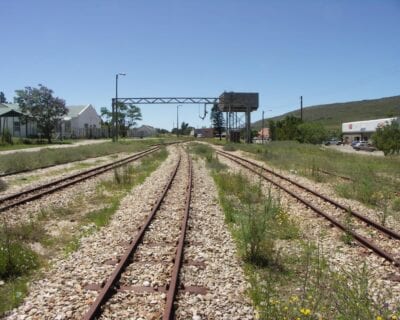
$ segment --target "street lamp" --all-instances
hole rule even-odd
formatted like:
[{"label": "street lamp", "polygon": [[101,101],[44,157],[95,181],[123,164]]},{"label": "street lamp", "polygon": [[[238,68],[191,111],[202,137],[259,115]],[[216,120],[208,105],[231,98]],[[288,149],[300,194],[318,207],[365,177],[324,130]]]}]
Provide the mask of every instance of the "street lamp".
[{"label": "street lamp", "polygon": [[178,114],[179,108],[180,107],[183,105],[177,105],[177,137],[179,137],[179,114],[178,116],[179,112]]},{"label": "street lamp", "polygon": [[[119,128],[118,123],[118,79],[119,75],[124,76],[126,76],[126,73],[117,73],[116,76],[116,88],[115,101],[115,105],[113,109],[113,118],[114,120],[113,127],[114,129],[114,125],[116,129],[115,131],[117,132],[113,132],[113,141],[118,141]],[[115,125],[114,124],[115,122]]]},{"label": "street lamp", "polygon": [[[264,109],[262,112],[262,144],[264,144]],[[269,112],[273,110],[267,110],[265,111],[269,111]]]}]

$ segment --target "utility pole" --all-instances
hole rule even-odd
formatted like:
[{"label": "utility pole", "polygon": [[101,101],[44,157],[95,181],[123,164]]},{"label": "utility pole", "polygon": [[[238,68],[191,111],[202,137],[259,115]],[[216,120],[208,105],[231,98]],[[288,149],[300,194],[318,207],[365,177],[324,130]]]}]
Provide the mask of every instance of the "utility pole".
[{"label": "utility pole", "polygon": [[[114,112],[114,116],[113,118],[115,122],[116,132],[114,132],[113,137],[113,142],[118,141],[119,130],[118,119],[118,79],[119,75],[125,76],[127,74],[123,73],[117,73],[116,76],[116,90],[115,101]],[[113,127],[114,129],[114,124]]]},{"label": "utility pole", "polygon": [[177,105],[177,137],[179,137],[179,107],[182,105]]},{"label": "utility pole", "polygon": [[300,104],[301,116],[301,120],[303,120],[303,98],[304,97],[300,96]]}]

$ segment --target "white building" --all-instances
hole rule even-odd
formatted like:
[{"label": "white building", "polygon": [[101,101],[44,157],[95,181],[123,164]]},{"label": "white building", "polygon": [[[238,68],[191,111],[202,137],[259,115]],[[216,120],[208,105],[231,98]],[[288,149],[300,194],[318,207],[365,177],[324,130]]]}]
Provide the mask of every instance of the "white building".
[{"label": "white building", "polygon": [[65,137],[89,137],[98,136],[95,134],[101,126],[101,117],[97,113],[94,107],[90,104],[86,105],[74,106],[67,106],[69,111],[67,115],[63,119],[61,127],[61,134]]},{"label": "white building", "polygon": [[[69,111],[67,115],[63,117],[61,122],[56,129],[56,136],[71,137],[79,138],[84,137],[88,138],[95,137],[104,137],[108,135],[108,133],[101,129],[101,118],[91,104],[86,105],[76,106],[67,106]],[[18,104],[0,104],[0,134],[7,130],[15,137],[36,137],[39,133],[35,122],[21,112]]]},{"label": "white building", "polygon": [[350,143],[355,140],[358,141],[368,141],[377,128],[382,127],[389,124],[393,121],[397,121],[400,122],[400,117],[395,118],[373,119],[375,120],[358,121],[342,123],[342,129],[343,139],[344,143]]}]

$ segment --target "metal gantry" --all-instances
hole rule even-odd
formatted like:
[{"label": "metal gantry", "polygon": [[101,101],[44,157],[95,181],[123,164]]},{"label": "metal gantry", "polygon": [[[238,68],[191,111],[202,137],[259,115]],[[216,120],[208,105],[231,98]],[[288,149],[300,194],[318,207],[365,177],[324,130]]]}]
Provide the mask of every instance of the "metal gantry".
[{"label": "metal gantry", "polygon": [[[112,99],[112,105],[115,106],[117,101],[121,103],[129,105],[144,104],[176,104],[180,105],[187,104],[202,104],[206,105],[209,104],[213,105],[217,104],[222,112],[226,112],[226,125],[227,137],[230,136],[231,131],[237,134],[239,133],[237,124],[238,120],[237,113],[243,112],[245,115],[246,142],[251,144],[251,117],[250,119],[251,112],[258,109],[258,93],[225,92],[218,97],[138,97],[120,98]],[[232,117],[237,120],[232,121]],[[177,122],[177,128],[179,125]]]}]

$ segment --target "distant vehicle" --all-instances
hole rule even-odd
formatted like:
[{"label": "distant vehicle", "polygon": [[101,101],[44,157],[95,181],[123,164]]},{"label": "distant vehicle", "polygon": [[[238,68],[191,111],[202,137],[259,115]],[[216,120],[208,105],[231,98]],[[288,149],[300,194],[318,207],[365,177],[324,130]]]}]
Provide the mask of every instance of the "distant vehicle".
[{"label": "distant vehicle", "polygon": [[324,145],[328,146],[329,145],[341,145],[342,143],[343,142],[337,139],[333,138],[329,140],[324,142]]},{"label": "distant vehicle", "polygon": [[362,141],[360,142],[359,142],[353,146],[353,149],[357,151],[361,151],[359,150],[372,152],[378,149],[376,149],[376,148],[366,141]]},{"label": "distant vehicle", "polygon": [[351,146],[353,147],[360,142],[359,140],[355,140],[351,142]]}]

